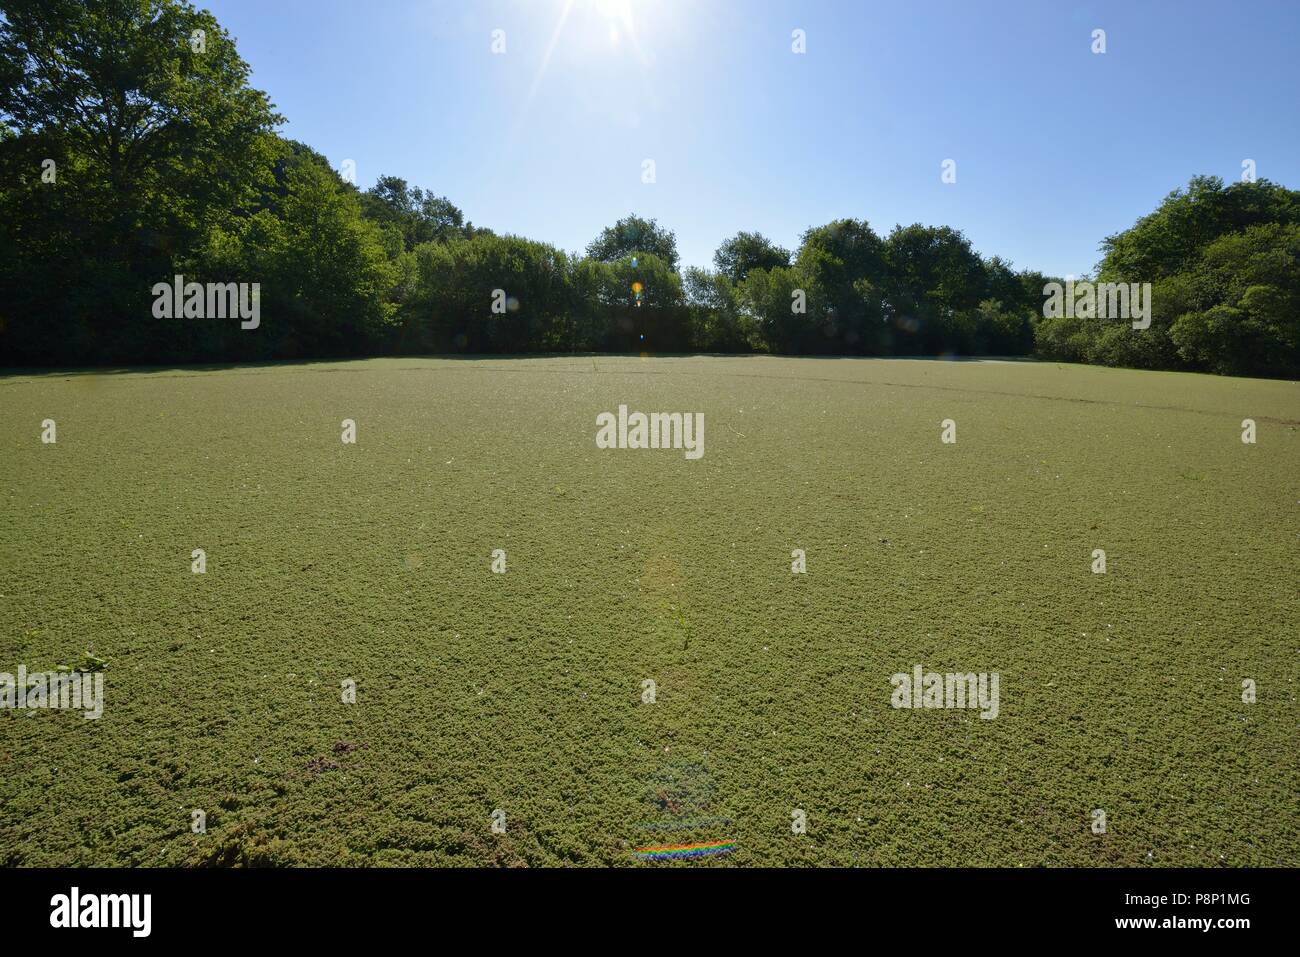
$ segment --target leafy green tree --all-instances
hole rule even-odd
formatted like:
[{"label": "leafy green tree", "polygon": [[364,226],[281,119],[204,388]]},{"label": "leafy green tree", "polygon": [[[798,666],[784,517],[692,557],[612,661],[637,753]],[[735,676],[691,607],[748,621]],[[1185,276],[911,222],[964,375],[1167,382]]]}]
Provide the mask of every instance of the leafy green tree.
[{"label": "leafy green tree", "polygon": [[[947,227],[933,227],[914,224],[896,227],[885,242],[884,256],[888,271],[887,291],[888,317],[899,320],[896,327],[913,334],[914,352],[931,354],[943,351],[969,353],[980,349],[973,335],[973,317],[986,294],[988,277],[984,263],[961,232]],[[900,351],[910,351],[905,345]]]},{"label": "leafy green tree", "polygon": [[643,218],[633,214],[621,219],[611,227],[606,227],[601,233],[587,248],[586,253],[589,258],[610,263],[626,258],[647,254],[656,256],[674,270],[678,268],[679,259],[674,232],[659,226],[656,220]]},{"label": "leafy green tree", "polygon": [[[67,336],[64,357],[142,360],[157,354],[159,339],[148,323],[151,284],[169,276],[175,252],[191,248],[211,225],[239,214],[256,194],[256,181],[269,167],[267,132],[280,120],[264,94],[248,86],[248,67],[213,16],[180,0],[7,0],[0,30],[0,119],[13,135],[5,139],[0,171],[7,185],[3,194],[6,248],[13,252],[0,275],[7,286],[17,277],[31,291],[13,304],[5,325],[37,323],[40,316],[57,315],[53,337]],[[40,166],[47,157],[56,163],[57,180],[42,183]],[[50,337],[18,334],[28,344]]]},{"label": "leafy green tree", "polygon": [[366,216],[400,237],[404,250],[411,251],[419,244],[433,241],[444,242],[455,236],[472,235],[475,231],[472,223],[466,223],[463,212],[449,200],[408,184],[406,180],[395,176],[381,176],[375,185],[361,196]]},{"label": "leafy green tree", "polygon": [[759,233],[741,231],[721,244],[714,256],[714,263],[719,273],[734,283],[743,280],[751,270],[757,268],[770,269],[790,266],[790,252],[776,245]]},{"label": "leafy green tree", "polygon": [[987,299],[980,302],[976,310],[974,335],[977,342],[977,352],[989,354],[1010,356],[1025,355],[1032,351],[1034,343],[1034,328],[1030,311],[995,299]]},{"label": "leafy green tree", "polygon": [[1139,219],[1132,228],[1104,240],[1098,282],[1151,283],[1151,327],[1140,331],[1113,319],[1057,319],[1041,321],[1036,332],[1039,354],[1088,362],[1152,369],[1188,368],[1253,375],[1293,375],[1299,367],[1294,350],[1294,313],[1288,313],[1295,266],[1292,229],[1300,224],[1300,193],[1265,181],[1225,185],[1218,177],[1195,177],[1185,190],[1173,190],[1153,213]]},{"label": "leafy green tree", "polygon": [[563,313],[562,346],[569,351],[598,351],[604,347],[608,323],[608,311],[601,299],[602,291],[613,282],[608,277],[610,268],[608,264],[585,257],[570,257],[567,278],[567,304]]},{"label": "leafy green tree", "polygon": [[753,325],[757,339],[768,351],[784,354],[811,354],[828,352],[823,331],[830,328],[821,318],[829,312],[825,295],[814,278],[803,275],[798,268],[777,267],[773,269],[752,269],[737,289],[738,298],[745,315]]},{"label": "leafy green tree", "polygon": [[221,354],[289,357],[375,353],[394,331],[395,305],[388,299],[399,275],[384,248],[380,231],[362,216],[358,194],[336,174],[322,156],[296,142],[278,141],[273,181],[256,212],[212,230],[191,261],[182,265],[200,280],[259,282],[261,298],[261,325],[257,335],[245,333],[236,325],[208,322],[180,327],[205,338],[220,337]]},{"label": "leafy green tree", "polygon": [[569,257],[549,245],[518,237],[482,234],[471,237],[455,237],[444,243],[427,243],[415,248],[417,271],[415,289],[403,310],[401,340],[424,350],[481,353],[509,353],[568,349],[574,344],[574,330],[567,312],[569,304]]},{"label": "leafy green tree", "polygon": [[679,352],[690,348],[689,323],[681,277],[673,265],[653,253],[640,252],[637,256],[627,256],[607,264],[602,273],[603,287],[598,295],[606,310],[605,348],[615,351]]},{"label": "leafy green tree", "polygon": [[[800,329],[800,351],[819,353],[856,353],[879,354],[882,350],[883,291],[886,274],[883,243],[865,220],[842,219],[805,231],[795,262],[795,271],[804,284],[801,288],[814,288],[818,295],[810,297],[807,317],[790,325],[790,320],[782,320],[790,329]],[[773,278],[785,275],[779,268],[770,271]]]},{"label": "leafy green tree", "polygon": [[753,347],[756,330],[752,321],[742,309],[737,287],[726,274],[692,267],[685,271],[683,285],[691,322],[690,340],[694,348],[716,352],[731,352],[746,351]]},{"label": "leafy green tree", "polygon": [[1300,372],[1300,225],[1269,223],[1250,227],[1241,232],[1221,237],[1206,248],[1193,278],[1187,283],[1185,309],[1172,324],[1169,334],[1182,359],[1214,373],[1241,375],[1293,376]]},{"label": "leafy green tree", "polygon": [[1100,281],[1126,279],[1130,281],[1149,282],[1181,271],[1187,263],[1196,260],[1204,248],[1224,234],[1242,231],[1251,226],[1269,223],[1288,224],[1300,223],[1300,193],[1262,179],[1252,183],[1238,182],[1226,187],[1218,176],[1199,176],[1192,179],[1187,188],[1172,190],[1154,212],[1141,218],[1127,231],[1107,237],[1102,244],[1104,257],[1098,271]]}]

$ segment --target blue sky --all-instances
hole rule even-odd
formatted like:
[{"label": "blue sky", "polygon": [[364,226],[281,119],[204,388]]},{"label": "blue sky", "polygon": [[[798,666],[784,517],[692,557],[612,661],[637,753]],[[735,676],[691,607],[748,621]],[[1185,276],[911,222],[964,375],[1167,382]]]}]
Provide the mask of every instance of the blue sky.
[{"label": "blue sky", "polygon": [[[963,230],[980,252],[1056,275],[1091,271],[1103,236],[1125,228],[1196,173],[1240,179],[1242,159],[1255,159],[1259,177],[1300,188],[1300,2],[1111,2],[868,0],[519,0],[195,0],[216,14],[287,121],[283,132],[323,152],[335,166],[352,158],[362,188],[391,173],[450,198],[477,224],[580,250],[606,225],[633,211],[675,230],[684,265],[708,265],[719,242],[741,229],[757,230],[793,250],[803,229],[841,217],[865,218],[882,236],[897,223],[946,224]],[[805,30],[807,53],[791,53],[792,30]],[[957,183],[941,183],[943,160],[956,160]],[[1106,54],[1090,52],[1095,28],[1106,30]],[[506,53],[492,54],[492,30],[505,31]],[[654,160],[656,183],[641,182],[644,159]]]}]

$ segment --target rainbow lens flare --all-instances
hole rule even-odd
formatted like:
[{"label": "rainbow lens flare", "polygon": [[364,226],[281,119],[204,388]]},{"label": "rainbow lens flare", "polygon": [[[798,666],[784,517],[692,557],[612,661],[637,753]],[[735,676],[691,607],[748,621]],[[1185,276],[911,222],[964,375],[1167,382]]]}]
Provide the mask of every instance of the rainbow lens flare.
[{"label": "rainbow lens flare", "polygon": [[728,841],[715,841],[717,842],[641,847],[634,850],[636,858],[643,860],[650,860],[701,857],[731,852],[739,846],[734,842]]}]

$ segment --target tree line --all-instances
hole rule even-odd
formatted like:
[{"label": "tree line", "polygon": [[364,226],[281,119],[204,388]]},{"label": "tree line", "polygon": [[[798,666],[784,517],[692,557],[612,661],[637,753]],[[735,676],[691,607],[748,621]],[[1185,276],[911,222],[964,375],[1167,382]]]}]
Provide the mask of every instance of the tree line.
[{"label": "tree line", "polygon": [[[453,202],[390,174],[361,191],[310,147],[275,134],[280,118],[215,17],[181,0],[3,0],[0,11],[0,364],[40,366],[196,362],[426,353],[647,352],[763,352],[817,355],[998,355],[1247,375],[1293,376],[1300,372],[1300,193],[1263,181],[1226,185],[1216,177],[1197,177],[1129,229],[1104,240],[1096,281],[1152,283],[1152,324],[1140,331],[1112,318],[1044,316],[1044,286],[1058,279],[980,255],[958,229],[912,224],[880,234],[862,219],[843,219],[807,229],[793,252],[745,230],[720,243],[711,269],[681,268],[674,233],[654,220],[630,214],[602,231],[581,253],[475,226]],[[154,317],[151,290],[179,274],[187,281],[259,283],[260,325],[252,332],[234,322]]]}]

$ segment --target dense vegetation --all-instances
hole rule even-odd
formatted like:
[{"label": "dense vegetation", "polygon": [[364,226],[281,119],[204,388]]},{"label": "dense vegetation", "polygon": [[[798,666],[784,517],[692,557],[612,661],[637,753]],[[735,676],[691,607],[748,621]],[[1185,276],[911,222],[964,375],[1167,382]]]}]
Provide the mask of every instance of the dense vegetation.
[{"label": "dense vegetation", "polygon": [[1131,229],[1104,240],[1099,282],[1152,282],[1152,327],[1135,336],[1124,324],[1095,319],[1040,320],[1036,333],[1037,350],[1045,356],[1076,361],[1148,368],[1183,368],[1239,375],[1293,376],[1300,372],[1300,193],[1263,181],[1225,186],[1217,177],[1196,177],[1185,191],[1172,192],[1155,212],[1139,220]]},{"label": "dense vegetation", "polygon": [[[407,357],[217,369],[0,377],[5,519],[0,525],[0,673],[51,671],[90,652],[106,662],[104,718],[0,708],[0,866],[973,866],[1300,867],[1296,549],[1300,431],[1293,383],[1044,363],[880,362],[799,357],[540,356],[513,360]],[[635,410],[699,410],[707,421],[705,457],[689,462],[682,451],[613,452],[596,448],[594,414],[623,402]],[[1001,674],[1000,716],[893,710],[889,675],[914,666]],[[669,862],[638,861],[638,846],[735,841],[734,854]],[[1258,445],[1239,441],[1244,414],[1260,422]],[[58,444],[36,439],[47,415],[58,419]],[[340,443],[342,418],[356,418],[358,444]],[[807,809],[807,834],[791,833],[791,809]],[[940,443],[945,417],[958,422],[958,445]],[[806,549],[807,574],[791,574],[792,548]],[[1094,547],[1107,550],[1108,573],[1091,573]],[[1242,678],[1259,683],[1258,703],[1242,702]],[[191,573],[194,547],[206,548],[206,574]],[[1106,809],[1108,833],[1092,832],[1092,809]],[[191,832],[192,810],[205,809],[207,834]],[[507,573],[489,570],[495,548],[507,551]],[[356,680],[356,704],[341,701],[341,680]],[[507,833],[491,833],[493,809],[506,812]],[[642,702],[645,678],[657,682],[657,703]]]},{"label": "dense vegetation", "polygon": [[[1300,373],[1300,193],[1266,182],[1225,184],[1213,177],[1197,178],[1129,230],[1105,240],[1097,279],[1154,284],[1152,327],[1137,333],[1123,320],[1043,318],[1043,275],[980,256],[960,231],[914,223],[880,235],[865,221],[847,218],[806,230],[793,254],[751,231],[722,242],[713,269],[680,269],[674,234],[634,214],[605,229],[582,254],[472,226],[453,202],[388,175],[362,192],[311,148],[276,135],[279,118],[265,93],[249,88],[247,65],[213,16],[178,0],[3,0],[0,27],[0,353],[5,365],[199,361],[431,352],[730,351],[857,355],[1030,354],[1071,361],[1276,376]],[[259,283],[262,323],[254,333],[235,322],[154,318],[152,288],[180,274],[188,281]]]}]

